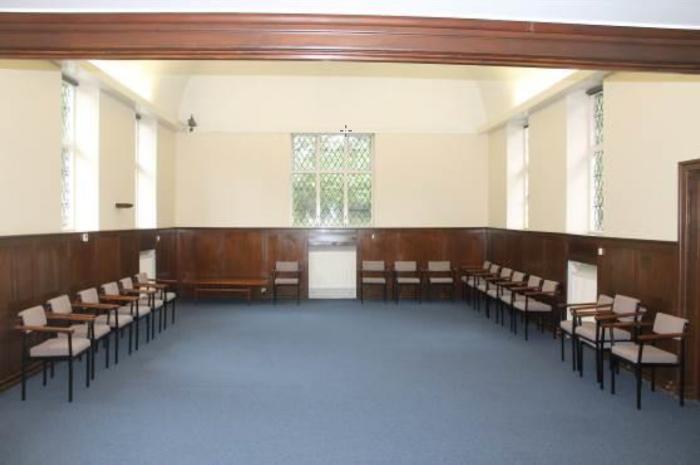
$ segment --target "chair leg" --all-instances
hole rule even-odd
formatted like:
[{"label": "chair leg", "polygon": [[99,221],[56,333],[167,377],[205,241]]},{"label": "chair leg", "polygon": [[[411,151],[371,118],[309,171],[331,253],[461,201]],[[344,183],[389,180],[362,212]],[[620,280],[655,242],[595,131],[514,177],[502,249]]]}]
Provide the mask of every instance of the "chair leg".
[{"label": "chair leg", "polygon": [[73,401],[73,359],[71,356],[68,360],[69,375],[68,382],[69,384],[68,401],[71,402]]},{"label": "chair leg", "polygon": [[26,400],[26,357],[24,351],[25,353],[24,347],[23,349],[21,367],[21,400],[24,401]]},{"label": "chair leg", "polygon": [[642,377],[642,372],[641,365],[637,365],[635,368],[636,382],[636,401],[637,409],[640,410],[641,408],[641,399]]},{"label": "chair leg", "polygon": [[85,377],[86,383],[86,387],[89,388],[90,384],[91,371],[90,368],[91,365],[90,360],[90,351],[89,349],[84,353],[86,353],[86,357],[85,362],[86,370]]},{"label": "chair leg", "polygon": [[273,282],[272,291],[273,289],[273,305],[276,305],[277,303],[277,291],[276,286]]},{"label": "chair leg", "polygon": [[171,308],[171,324],[175,325],[174,324],[175,322],[176,304],[176,300],[174,298],[171,302],[172,307]]},{"label": "chair leg", "polygon": [[679,368],[680,371],[679,376],[680,380],[679,381],[679,400],[680,406],[684,406],[685,390],[685,359],[684,356]]},{"label": "chair leg", "polygon": [[44,360],[42,363],[42,385],[45,386],[46,386],[47,382],[47,361]]},{"label": "chair leg", "polygon": [[135,332],[136,330],[135,337],[135,350],[138,351],[139,349],[140,330],[141,322],[141,318],[137,318],[136,322],[135,320],[136,327]]},{"label": "chair leg", "polygon": [[133,336],[133,326],[134,322],[133,322],[129,325],[128,336],[128,354],[130,355],[132,354]]},{"label": "chair leg", "polygon": [[150,343],[150,330],[151,322],[153,314],[153,310],[151,310],[151,311],[146,317],[146,343]]},{"label": "chair leg", "polygon": [[572,367],[572,371],[576,371],[577,367],[576,343],[576,339],[573,334],[570,336],[571,340],[571,347]]},{"label": "chair leg", "polygon": [[560,335],[561,341],[560,340],[561,348],[561,361],[564,362],[565,360],[565,335],[563,331],[562,331]]},{"label": "chair leg", "polygon": [[527,313],[527,311],[524,315],[524,335],[526,342],[528,339],[528,333],[529,319]]},{"label": "chair leg", "polygon": [[114,364],[117,365],[119,360],[119,349],[120,329],[117,329],[114,334],[115,343],[114,354]]},{"label": "chair leg", "polygon": [[105,360],[105,368],[108,369],[109,367],[109,341],[112,331],[105,336],[104,342]]},{"label": "chair leg", "polygon": [[615,364],[618,362],[612,354],[610,356],[609,364],[611,379],[611,383],[610,387],[611,391],[611,394],[615,395],[615,378],[616,380],[615,371]]},{"label": "chair leg", "polygon": [[655,375],[656,371],[655,367],[651,367],[651,391],[653,392],[655,391],[656,383],[656,377]]},{"label": "chair leg", "polygon": [[298,283],[297,288],[297,296],[296,294],[297,301],[297,305],[300,305],[300,286]]}]

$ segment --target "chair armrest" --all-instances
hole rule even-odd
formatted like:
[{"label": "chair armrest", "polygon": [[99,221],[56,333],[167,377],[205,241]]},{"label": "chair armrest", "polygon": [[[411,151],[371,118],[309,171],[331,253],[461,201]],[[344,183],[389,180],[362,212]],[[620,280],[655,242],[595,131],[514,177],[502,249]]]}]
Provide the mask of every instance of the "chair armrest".
[{"label": "chair armrest", "polygon": [[611,306],[606,304],[604,305],[598,305],[597,302],[592,302],[588,303],[583,303],[563,304],[559,305],[564,308],[578,308],[576,309],[593,308],[606,307]]},{"label": "chair armrest", "polygon": [[47,312],[46,315],[47,320],[56,320],[71,321],[86,322],[90,322],[94,321],[96,317],[94,315],[78,314],[71,313],[69,314],[60,314],[51,312]]},{"label": "chair armrest", "polygon": [[134,287],[139,288],[141,287],[159,289],[167,289],[168,286],[164,284],[152,283],[148,282],[150,283],[134,283]]},{"label": "chair armrest", "polygon": [[666,334],[650,334],[638,336],[637,340],[641,342],[650,341],[662,340],[669,339],[681,338],[685,337],[685,333],[668,333]]},{"label": "chair armrest", "polygon": [[542,296],[553,297],[557,295],[557,293],[556,292],[542,291],[537,290],[535,291],[527,291],[523,293],[525,295],[530,297],[537,296]]},{"label": "chair armrest", "polygon": [[506,282],[503,282],[499,284],[503,287],[521,287],[528,283],[524,282],[526,281],[519,281],[517,282],[510,281]]},{"label": "chair armrest", "polygon": [[148,295],[155,294],[159,291],[153,288],[145,288],[143,289],[124,289],[123,291],[125,294],[137,296],[135,295],[141,295],[146,294]]},{"label": "chair armrest", "polygon": [[603,328],[621,328],[642,327],[648,327],[652,326],[652,322],[635,322],[629,321],[631,322],[620,322],[602,323],[601,326]]},{"label": "chair armrest", "polygon": [[134,302],[138,300],[138,297],[134,296],[118,295],[113,295],[105,294],[100,296],[101,299],[114,301],[127,302]]},{"label": "chair armrest", "polygon": [[588,316],[605,315],[610,314],[613,312],[610,310],[604,310],[584,309],[572,309],[570,310],[573,316]]},{"label": "chair armrest", "polygon": [[29,331],[49,333],[55,333],[72,334],[74,331],[70,328],[61,327],[43,326],[25,326],[21,325],[19,326],[15,326],[15,330],[25,331]]},{"label": "chair armrest", "polygon": [[166,284],[164,285],[173,284],[177,284],[177,280],[176,279],[164,278],[157,278],[155,279],[150,281],[157,284]]},{"label": "chair armrest", "polygon": [[521,287],[515,287],[510,290],[518,293],[522,292],[539,290],[539,288],[538,287],[525,286]]},{"label": "chair armrest", "polygon": [[119,308],[119,305],[115,304],[103,303],[88,303],[76,302],[71,305],[76,308],[89,309],[102,310],[109,311],[114,310]]}]

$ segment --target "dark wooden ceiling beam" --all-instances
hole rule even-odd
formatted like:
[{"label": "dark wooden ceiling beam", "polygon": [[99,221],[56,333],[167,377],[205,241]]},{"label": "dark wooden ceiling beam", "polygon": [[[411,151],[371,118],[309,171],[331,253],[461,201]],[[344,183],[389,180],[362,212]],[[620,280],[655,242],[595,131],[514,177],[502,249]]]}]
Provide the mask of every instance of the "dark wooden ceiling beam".
[{"label": "dark wooden ceiling beam", "polygon": [[700,31],[664,29],[462,19],[360,16],[257,14],[111,13],[72,14],[1,13],[0,18],[0,56],[29,58],[231,59],[298,60],[338,60],[388,62],[500,65],[700,72]]}]

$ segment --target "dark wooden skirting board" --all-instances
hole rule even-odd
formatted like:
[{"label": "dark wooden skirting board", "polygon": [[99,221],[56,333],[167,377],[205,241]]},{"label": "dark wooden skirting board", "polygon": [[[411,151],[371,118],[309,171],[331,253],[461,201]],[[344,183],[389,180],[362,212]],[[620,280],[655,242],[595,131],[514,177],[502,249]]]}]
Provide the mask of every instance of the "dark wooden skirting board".
[{"label": "dark wooden skirting board", "polygon": [[0,18],[0,57],[36,58],[264,59],[283,60],[331,60],[566,67],[692,72],[700,72],[700,31],[651,28],[621,27],[490,20],[406,17],[271,14],[145,13],[1,13]]}]

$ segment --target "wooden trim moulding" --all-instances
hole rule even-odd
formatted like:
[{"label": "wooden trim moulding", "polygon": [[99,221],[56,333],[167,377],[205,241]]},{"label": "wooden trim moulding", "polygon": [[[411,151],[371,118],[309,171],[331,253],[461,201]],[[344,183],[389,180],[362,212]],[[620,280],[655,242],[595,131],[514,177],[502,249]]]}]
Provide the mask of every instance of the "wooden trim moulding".
[{"label": "wooden trim moulding", "polygon": [[0,57],[58,59],[69,58],[311,60],[498,65],[687,72],[700,73],[700,30],[584,25],[493,20],[343,15],[198,13],[0,13]]}]

